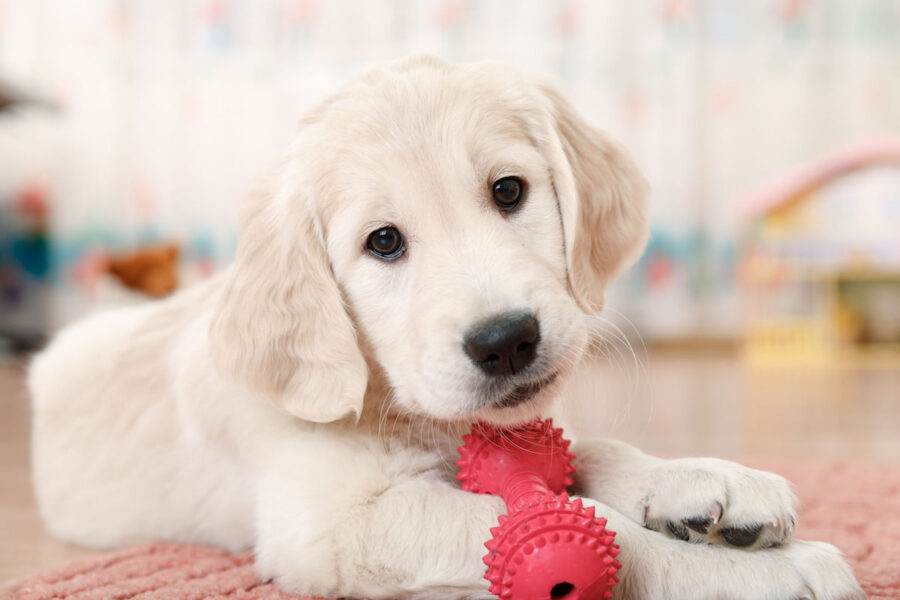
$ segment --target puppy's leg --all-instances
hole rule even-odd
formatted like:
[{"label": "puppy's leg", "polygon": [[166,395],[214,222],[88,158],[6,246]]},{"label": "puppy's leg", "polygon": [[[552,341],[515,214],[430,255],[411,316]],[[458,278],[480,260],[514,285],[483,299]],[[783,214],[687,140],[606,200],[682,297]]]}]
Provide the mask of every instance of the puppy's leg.
[{"label": "puppy's leg", "polygon": [[575,445],[577,488],[578,492],[609,504],[638,523],[680,540],[702,542],[747,548],[765,548],[783,543],[791,537],[796,523],[796,499],[787,481],[778,475],[748,468],[733,462],[708,458],[661,459],[649,456],[626,444],[610,440],[592,440]]},{"label": "puppy's leg", "polygon": [[596,506],[597,514],[607,517],[609,527],[617,532],[616,541],[620,546],[620,583],[613,588],[616,600],[796,600],[806,598],[810,600],[862,600],[866,597],[837,549],[827,544],[796,541],[781,547],[764,549],[752,552],[703,544],[684,544],[677,540],[662,537],[614,511],[609,507],[586,498],[584,503]]},{"label": "puppy's leg", "polygon": [[[486,552],[483,544],[502,509],[500,499],[463,492],[446,482],[427,478],[408,479],[373,496],[323,498],[322,504],[313,508],[269,495],[293,486],[275,486],[263,491],[265,510],[259,514],[258,564],[263,576],[272,577],[287,591],[327,596],[381,598],[489,598],[481,558]],[[837,550],[826,544],[797,543],[751,553],[705,545],[689,545],[659,535],[636,524],[609,507],[587,499],[617,532],[622,568],[615,598],[635,600],[776,599],[856,600],[865,598]]]},{"label": "puppy's leg", "polygon": [[350,488],[343,493],[309,502],[311,490],[300,490],[282,482],[262,490],[258,519],[257,566],[263,576],[272,578],[287,591],[327,597],[386,598],[490,598],[482,558],[487,552],[484,544],[503,509],[500,498],[469,493],[426,475],[421,478],[410,478],[373,492]]}]

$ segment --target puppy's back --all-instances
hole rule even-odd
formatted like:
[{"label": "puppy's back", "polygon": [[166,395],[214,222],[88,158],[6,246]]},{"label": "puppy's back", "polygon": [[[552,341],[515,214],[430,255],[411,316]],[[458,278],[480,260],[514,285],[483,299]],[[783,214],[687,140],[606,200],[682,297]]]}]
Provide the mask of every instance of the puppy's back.
[{"label": "puppy's back", "polygon": [[48,528],[54,535],[81,544],[98,547],[113,546],[166,536],[161,524],[176,521],[168,513],[171,503],[192,504],[167,492],[183,474],[184,452],[176,402],[177,348],[189,324],[197,318],[212,287],[207,283],[164,300],[102,313],[65,328],[30,364],[28,386],[32,401],[32,455],[33,477],[38,506]]}]

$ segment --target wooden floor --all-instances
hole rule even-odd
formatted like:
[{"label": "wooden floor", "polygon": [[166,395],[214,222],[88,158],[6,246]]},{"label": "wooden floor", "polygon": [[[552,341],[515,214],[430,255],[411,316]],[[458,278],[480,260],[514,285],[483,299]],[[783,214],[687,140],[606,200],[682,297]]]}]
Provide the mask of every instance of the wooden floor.
[{"label": "wooden floor", "polygon": [[[844,458],[900,461],[900,370],[881,368],[794,368],[749,369],[729,353],[699,354],[669,351],[634,361],[628,352],[619,354],[605,366],[600,365],[578,376],[566,395],[574,399],[568,411],[570,422],[578,424],[578,434],[612,434],[661,455],[711,455],[747,459],[782,457],[793,458]],[[33,501],[28,464],[29,409],[23,387],[24,364],[0,358],[0,583],[46,566],[58,565],[91,552],[54,541],[44,533]]]},{"label": "wooden floor", "polygon": [[35,505],[31,488],[29,465],[29,409],[24,387],[24,368],[21,362],[4,362],[0,356],[0,583],[46,566],[59,565],[81,556],[90,555],[90,551],[60,543],[45,534]]}]

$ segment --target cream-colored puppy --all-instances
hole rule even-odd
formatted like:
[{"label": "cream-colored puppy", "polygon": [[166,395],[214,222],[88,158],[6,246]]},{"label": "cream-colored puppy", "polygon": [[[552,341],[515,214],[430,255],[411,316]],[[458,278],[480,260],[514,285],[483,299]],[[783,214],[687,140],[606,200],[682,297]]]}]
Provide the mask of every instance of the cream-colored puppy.
[{"label": "cream-colored puppy", "polygon": [[[290,591],[329,596],[383,598],[489,597],[481,560],[490,528],[504,508],[500,499],[459,491],[453,465],[460,434],[474,419],[512,425],[543,413],[589,345],[585,314],[601,307],[605,285],[639,252],[646,236],[646,183],[622,148],[583,121],[554,89],[499,64],[452,66],[428,57],[390,63],[358,78],[309,112],[280,168],[247,209],[235,264],[212,281],[158,303],[104,314],[68,328],[34,362],[29,378],[34,405],[34,473],[40,508],[50,530],[61,538],[100,548],[162,538],[255,549],[259,571]],[[718,460],[657,460],[623,444],[594,440],[579,444],[579,489],[608,519],[622,548],[622,581],[615,589],[618,598],[693,600],[705,598],[862,598],[862,593],[837,550],[828,545],[788,540],[795,521],[792,493],[782,478]]]}]

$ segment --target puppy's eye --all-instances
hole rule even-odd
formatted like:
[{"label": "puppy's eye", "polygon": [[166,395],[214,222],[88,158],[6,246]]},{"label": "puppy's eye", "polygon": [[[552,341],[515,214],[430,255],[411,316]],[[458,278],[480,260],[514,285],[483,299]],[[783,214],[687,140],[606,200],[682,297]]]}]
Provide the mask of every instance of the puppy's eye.
[{"label": "puppy's eye", "polygon": [[525,187],[523,181],[517,177],[505,177],[496,181],[492,186],[492,193],[495,203],[501,211],[511,211],[517,208],[521,201]]},{"label": "puppy's eye", "polygon": [[398,229],[392,226],[388,226],[374,231],[369,235],[366,245],[368,250],[378,257],[387,260],[394,260],[403,255],[406,249],[405,243],[402,235]]}]

